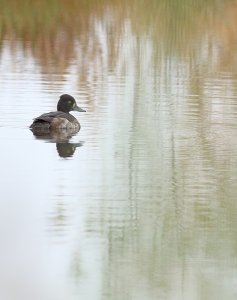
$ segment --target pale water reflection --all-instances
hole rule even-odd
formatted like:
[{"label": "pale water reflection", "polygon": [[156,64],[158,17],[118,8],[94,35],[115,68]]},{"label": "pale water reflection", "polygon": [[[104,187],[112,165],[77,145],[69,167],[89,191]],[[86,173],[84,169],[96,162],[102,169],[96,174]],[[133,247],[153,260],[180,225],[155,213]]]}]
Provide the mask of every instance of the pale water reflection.
[{"label": "pale water reflection", "polygon": [[[237,206],[236,202],[237,164],[237,112],[236,39],[237,1],[201,1],[199,8],[195,1],[162,1],[145,6],[142,1],[126,2],[88,1],[87,5],[82,1],[46,1],[37,4],[18,6],[18,1],[10,0],[7,6],[0,2],[2,16],[0,75],[1,97],[0,139],[1,145],[0,167],[2,171],[0,195],[0,300],[55,299],[119,299],[135,300],[156,299],[237,299],[237,261],[236,256]],[[62,135],[34,136],[28,127],[35,116],[55,109],[59,96],[67,92],[75,97],[79,105],[86,109],[86,113],[73,113],[80,121],[82,127],[78,135]],[[37,18],[36,10],[42,10]]]}]

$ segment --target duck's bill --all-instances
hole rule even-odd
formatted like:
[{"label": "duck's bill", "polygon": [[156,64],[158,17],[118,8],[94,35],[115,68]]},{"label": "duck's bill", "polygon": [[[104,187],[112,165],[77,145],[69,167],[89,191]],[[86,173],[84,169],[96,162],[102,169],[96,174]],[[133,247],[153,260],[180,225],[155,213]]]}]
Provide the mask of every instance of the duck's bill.
[{"label": "duck's bill", "polygon": [[85,110],[80,107],[76,105],[73,109],[73,110],[81,112],[86,112],[86,110]]}]

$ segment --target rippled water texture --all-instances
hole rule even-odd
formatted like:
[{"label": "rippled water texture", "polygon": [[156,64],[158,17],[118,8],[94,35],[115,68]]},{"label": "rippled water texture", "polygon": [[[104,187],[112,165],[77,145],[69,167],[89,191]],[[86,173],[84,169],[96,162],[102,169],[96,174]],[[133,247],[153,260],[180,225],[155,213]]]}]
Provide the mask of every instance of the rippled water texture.
[{"label": "rippled water texture", "polygon": [[[237,170],[237,1],[193,0],[134,1],[22,0],[0,1],[0,133],[1,145],[0,168],[1,172],[0,195],[0,299],[9,300],[75,300],[158,300],[210,300],[237,299],[237,204],[236,200]],[[45,112],[55,110],[59,96],[64,93],[72,94],[86,113],[73,112],[82,125],[79,134],[35,136],[28,128],[33,118]]]}]

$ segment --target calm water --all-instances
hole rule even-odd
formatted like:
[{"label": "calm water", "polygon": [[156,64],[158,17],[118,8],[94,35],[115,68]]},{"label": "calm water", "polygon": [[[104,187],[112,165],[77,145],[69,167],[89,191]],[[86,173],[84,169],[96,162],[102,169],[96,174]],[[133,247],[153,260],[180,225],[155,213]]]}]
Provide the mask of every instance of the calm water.
[{"label": "calm water", "polygon": [[[237,299],[237,191],[237,34],[237,1],[160,1],[151,1],[148,5],[141,1],[46,1],[36,2],[0,1],[0,80],[1,94],[0,101],[1,177],[0,202],[0,299],[9,300],[53,299],[118,300],[186,300]],[[80,121],[82,128],[78,134],[70,138],[36,138],[28,128],[33,118],[44,112],[55,110],[59,96],[64,93],[72,94],[87,113],[73,113]]]}]

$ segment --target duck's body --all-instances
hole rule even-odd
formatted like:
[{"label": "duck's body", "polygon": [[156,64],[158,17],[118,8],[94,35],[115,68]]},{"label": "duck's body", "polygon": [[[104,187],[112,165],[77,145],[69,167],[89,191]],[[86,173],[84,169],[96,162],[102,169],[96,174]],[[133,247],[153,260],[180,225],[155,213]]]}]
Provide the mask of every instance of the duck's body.
[{"label": "duck's body", "polygon": [[59,111],[55,111],[53,112],[45,113],[34,119],[34,121],[31,125],[30,128],[34,129],[43,127],[46,129],[73,129],[80,129],[80,124],[76,118],[72,115],[71,114]]},{"label": "duck's body", "polygon": [[72,96],[65,94],[60,97],[60,98],[58,102],[57,109],[57,111],[46,113],[45,113],[34,119],[34,120],[30,127],[34,132],[34,130],[39,131],[52,130],[69,129],[78,132],[80,129],[80,124],[76,118],[68,112],[75,110],[73,111],[77,111],[86,112],[82,108],[78,107],[75,100]]}]

